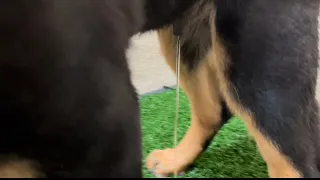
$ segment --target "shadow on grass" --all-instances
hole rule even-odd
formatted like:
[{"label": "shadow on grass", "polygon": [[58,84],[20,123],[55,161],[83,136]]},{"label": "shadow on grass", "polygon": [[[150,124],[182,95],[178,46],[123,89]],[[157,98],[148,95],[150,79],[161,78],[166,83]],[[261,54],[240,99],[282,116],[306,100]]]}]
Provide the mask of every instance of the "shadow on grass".
[{"label": "shadow on grass", "polygon": [[227,145],[219,146],[212,147],[206,151],[198,158],[190,169],[186,173],[183,177],[192,177],[197,178],[201,177],[206,178],[267,178],[266,166],[255,146],[254,142],[248,138],[244,138],[234,143]]}]

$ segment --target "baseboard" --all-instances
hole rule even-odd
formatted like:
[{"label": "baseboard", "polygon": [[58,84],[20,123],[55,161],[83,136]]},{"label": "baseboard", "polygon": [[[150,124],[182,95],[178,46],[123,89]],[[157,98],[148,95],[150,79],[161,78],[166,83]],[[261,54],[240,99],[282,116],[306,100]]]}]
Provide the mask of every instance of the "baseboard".
[{"label": "baseboard", "polygon": [[176,89],[176,85],[172,86],[164,86],[161,88],[160,89],[145,93],[139,95],[139,97],[143,97],[144,96],[158,94],[164,92],[168,90],[175,90]]}]

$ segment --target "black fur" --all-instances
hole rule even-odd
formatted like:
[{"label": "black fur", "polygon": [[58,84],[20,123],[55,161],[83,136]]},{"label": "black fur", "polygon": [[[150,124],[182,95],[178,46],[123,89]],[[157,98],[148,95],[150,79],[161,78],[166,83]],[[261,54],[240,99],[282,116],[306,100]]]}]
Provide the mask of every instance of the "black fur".
[{"label": "black fur", "polygon": [[134,177],[138,178],[142,176],[140,126],[137,96],[131,83],[128,67],[125,56],[125,50],[128,46],[128,40],[141,26],[143,22],[143,2],[139,0],[120,1],[116,0],[99,1],[79,0],[75,1],[57,0],[48,1],[36,0],[29,1],[19,0],[2,0],[0,4],[0,32],[1,36],[0,45],[0,94],[1,106],[0,110],[1,124],[0,128],[1,156],[13,153],[25,158],[37,161],[40,165],[41,169],[49,178],[56,177]]},{"label": "black fur", "polygon": [[233,95],[239,97],[239,102],[252,112],[258,126],[263,134],[271,139],[280,149],[283,153],[291,159],[295,167],[306,177],[319,177],[319,170],[316,166],[316,156],[320,156],[316,144],[320,144],[318,111],[315,95],[318,61],[318,22],[319,0],[313,0],[244,0],[236,0],[232,1],[216,0],[217,11],[216,16],[216,25],[218,34],[224,41],[232,61],[229,72],[229,78],[237,91]]},{"label": "black fur", "polygon": [[[2,120],[0,128],[1,155],[17,154],[21,157],[34,160],[39,164],[40,169],[49,177],[131,177],[138,178],[142,177],[140,123],[137,96],[131,82],[125,53],[130,37],[139,32],[143,32],[157,28],[168,23],[192,4],[190,0],[168,0],[164,1],[144,0],[103,0],[99,1],[85,0],[70,1],[60,0],[34,0],[29,2],[21,0],[2,0],[0,4],[0,31],[1,35],[0,50],[0,116]],[[162,20],[156,20],[160,15]]]},{"label": "black fur", "polygon": [[[238,94],[240,103],[252,111],[256,119],[256,123],[263,133],[276,143],[285,155],[289,157],[305,177],[319,176],[319,162],[320,157],[318,109],[314,96],[318,63],[317,44],[318,40],[317,21],[319,0],[203,0],[203,6],[196,6],[199,1],[189,0],[115,0],[94,1],[84,0],[71,1],[61,0],[44,1],[2,0],[0,4],[0,97],[1,103],[0,110],[1,124],[0,129],[1,155],[15,154],[37,161],[41,170],[49,177],[141,177],[141,144],[139,114],[137,96],[131,83],[125,52],[130,38],[133,34],[157,29],[171,24],[179,18],[183,18],[189,12],[195,16],[200,15],[200,29],[185,29],[183,36],[183,54],[190,71],[195,68],[211,44],[209,31],[210,23],[215,23],[218,33],[227,49],[231,59],[232,65],[228,75]],[[213,20],[208,17],[212,12],[217,14]],[[209,8],[216,5],[216,12]]]},{"label": "black fur", "polygon": [[196,2],[195,0],[166,0],[162,1],[158,0],[145,0],[145,12],[146,20],[140,31],[141,32],[146,32],[152,30],[156,30],[160,28],[164,27],[173,23],[174,21],[182,16],[184,12]]},{"label": "black fur", "polygon": [[[286,156],[293,162],[294,166],[305,177],[320,177],[319,169],[320,163],[320,147],[318,107],[315,96],[318,61],[318,29],[319,0],[201,0],[188,8],[184,14],[176,18],[181,18],[186,22],[182,36],[182,49],[183,63],[189,67],[189,71],[193,70],[206,53],[206,49],[211,48],[210,35],[210,24],[214,23],[219,37],[226,48],[231,61],[229,69],[227,74],[235,90],[232,95],[239,98],[239,103],[251,111],[256,121],[255,123],[263,134],[272,140],[280,150]],[[214,19],[209,18],[214,14]]]}]

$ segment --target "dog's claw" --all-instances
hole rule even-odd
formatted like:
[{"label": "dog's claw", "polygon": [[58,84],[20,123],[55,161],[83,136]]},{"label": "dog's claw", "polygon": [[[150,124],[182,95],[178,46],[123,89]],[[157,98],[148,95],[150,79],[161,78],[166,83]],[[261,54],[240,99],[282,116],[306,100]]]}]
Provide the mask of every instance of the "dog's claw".
[{"label": "dog's claw", "polygon": [[151,174],[152,174],[157,178],[166,178],[166,176],[160,175],[155,173],[155,169],[157,168],[152,168],[154,169],[147,171]]},{"label": "dog's claw", "polygon": [[178,157],[179,153],[174,151],[173,149],[166,149],[164,150],[156,150],[151,153],[148,157],[146,162],[146,166],[150,171],[154,175],[158,178],[163,178],[171,176],[176,173],[176,176],[180,176],[184,174],[183,172],[181,173],[183,170],[184,164],[183,157]]},{"label": "dog's claw", "polygon": [[155,161],[153,166],[154,166],[155,169],[159,164],[159,161]]}]

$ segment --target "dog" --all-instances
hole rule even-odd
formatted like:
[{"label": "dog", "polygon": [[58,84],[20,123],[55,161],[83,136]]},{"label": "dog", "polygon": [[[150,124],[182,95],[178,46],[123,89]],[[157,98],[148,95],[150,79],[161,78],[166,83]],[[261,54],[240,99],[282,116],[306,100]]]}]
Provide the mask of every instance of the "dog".
[{"label": "dog", "polygon": [[204,150],[206,145],[232,113],[242,118],[256,141],[262,155],[268,166],[270,177],[319,177],[319,133],[318,110],[315,94],[318,52],[317,48],[318,36],[317,28],[318,0],[161,0],[108,0],[104,1],[86,0],[69,1],[61,0],[41,1],[5,0],[0,2],[0,22],[1,26],[0,67],[1,124],[0,129],[1,154],[0,177],[94,178],[127,177],[142,178],[141,135],[139,105],[135,91],[130,79],[130,72],[125,54],[130,38],[135,34],[157,30],[163,53],[170,67],[174,67],[175,37],[172,32],[172,26],[178,20],[184,21],[182,28],[182,67],[181,84],[191,102],[192,112],[192,122],[189,130],[180,144],[174,149],[155,151],[149,155],[146,166],[159,176],[184,170]]},{"label": "dog", "polygon": [[[44,1],[40,0],[27,1],[21,0],[2,0],[0,4],[0,31],[1,35],[0,56],[0,115],[1,119],[0,134],[0,177],[8,177],[85,178],[142,178],[142,161],[140,116],[138,98],[130,78],[130,73],[126,57],[126,51],[129,46],[130,38],[137,33],[148,31],[169,23],[190,5],[192,1],[172,0],[159,1],[151,0],[79,0],[75,1],[55,0]],[[155,21],[160,16],[164,18],[160,21]]]},{"label": "dog", "polygon": [[119,1],[115,0],[100,1],[90,0],[79,0],[75,1],[55,0],[44,1],[40,0],[29,1],[19,0],[15,1],[5,0],[0,2],[1,45],[0,50],[0,77],[1,115],[0,138],[1,144],[0,153],[2,157],[0,171],[0,177],[36,177],[59,178],[102,178],[117,177],[121,178],[142,177],[142,167],[139,105],[137,96],[131,81],[125,54],[131,36],[139,31],[144,22],[144,2],[140,0]]},{"label": "dog", "polygon": [[177,38],[173,30],[181,25],[181,72],[180,77],[181,85],[190,102],[191,112],[191,124],[182,141],[173,149],[157,150],[150,153],[146,160],[146,167],[158,176],[166,176],[184,171],[205,149],[213,137],[232,115],[236,115],[243,120],[254,139],[261,154],[267,165],[269,177],[320,177],[320,145],[318,107],[315,96],[318,62],[318,30],[319,0],[199,0],[194,2],[178,17],[171,19],[171,23],[157,30],[163,56],[171,69],[175,73],[176,61],[176,48]]}]

